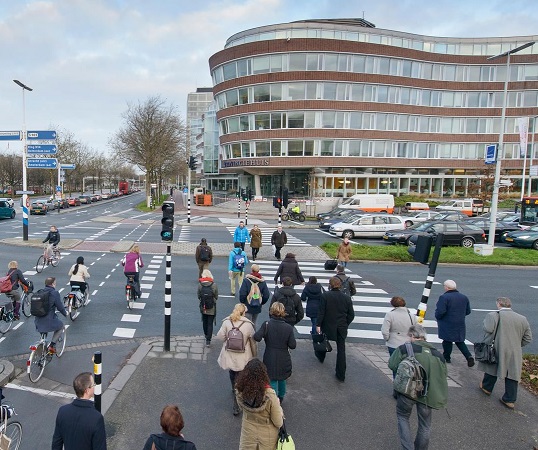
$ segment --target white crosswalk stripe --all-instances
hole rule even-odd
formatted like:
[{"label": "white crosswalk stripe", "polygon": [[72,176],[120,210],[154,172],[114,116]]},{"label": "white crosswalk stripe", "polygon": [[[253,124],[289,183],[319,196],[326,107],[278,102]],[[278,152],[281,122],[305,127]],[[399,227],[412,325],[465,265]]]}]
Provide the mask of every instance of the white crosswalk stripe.
[{"label": "white crosswalk stripe", "polygon": [[[300,239],[295,237],[286,230],[287,242],[286,247],[292,246],[299,247],[310,247],[311,245]],[[260,227],[262,235],[262,245],[271,247],[271,237],[276,228],[273,227]],[[228,226],[227,229],[233,237],[235,230],[238,227],[232,226]]]},{"label": "white crosswalk stripe", "polygon": [[[389,304],[391,297],[397,293],[388,293],[383,289],[375,287],[374,283],[368,280],[364,280],[360,274],[354,273],[348,268],[345,273],[354,281],[357,292],[352,298],[355,317],[348,330],[348,338],[374,340],[378,343],[385,343],[380,330],[385,314],[394,308]],[[324,262],[306,261],[300,263],[301,272],[306,281],[311,276],[315,276],[320,284],[327,290],[330,277],[335,275],[334,271],[324,271]],[[274,278],[280,263],[276,261],[257,260],[256,262],[260,267],[260,272],[266,280],[268,288],[273,292],[275,287]],[[437,322],[433,320],[425,320],[422,325],[428,330],[428,342],[440,343],[437,337]],[[309,335],[311,330],[310,318],[306,317],[294,327],[300,335]],[[294,287],[298,294],[302,294],[303,286],[299,285]],[[411,314],[416,314],[416,309],[409,308]],[[306,309],[306,303],[302,304]]]}]

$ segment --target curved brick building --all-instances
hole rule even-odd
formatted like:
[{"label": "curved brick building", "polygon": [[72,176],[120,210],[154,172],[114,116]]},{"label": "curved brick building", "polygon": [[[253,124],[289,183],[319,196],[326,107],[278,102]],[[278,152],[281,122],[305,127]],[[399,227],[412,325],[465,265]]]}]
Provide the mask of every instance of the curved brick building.
[{"label": "curved brick building", "polygon": [[[328,19],[303,21],[262,27],[240,32],[229,38],[223,50],[213,55],[209,61],[214,87],[221,146],[220,173],[239,173],[241,186],[251,186],[258,195],[271,196],[281,183],[297,196],[344,197],[357,193],[393,193],[397,195],[413,192],[436,196],[465,195],[483,172],[485,145],[498,142],[506,74],[506,56],[489,61],[488,56],[496,55],[528,42],[538,40],[538,36],[495,38],[448,38],[424,36],[375,28],[373,24],[361,19]],[[511,56],[502,176],[511,178],[516,186],[521,183],[523,163],[519,148],[518,117],[530,116],[528,156],[530,151],[538,108],[538,48],[537,44]]]}]

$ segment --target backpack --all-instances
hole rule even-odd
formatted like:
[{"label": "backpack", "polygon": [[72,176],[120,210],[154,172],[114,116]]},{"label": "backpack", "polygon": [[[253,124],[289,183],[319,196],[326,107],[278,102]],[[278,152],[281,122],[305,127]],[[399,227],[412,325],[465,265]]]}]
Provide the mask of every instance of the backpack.
[{"label": "backpack", "polygon": [[208,310],[214,308],[215,304],[214,293],[212,289],[213,282],[212,284],[206,285],[202,284],[201,287],[200,296],[200,300],[202,307],[204,310]]},{"label": "backpack", "polygon": [[250,306],[260,306],[261,304],[261,293],[259,288],[258,283],[251,280],[249,280],[251,284],[250,292],[248,293],[247,297],[247,301]]},{"label": "backpack", "polygon": [[50,291],[46,289],[41,289],[31,295],[30,308],[31,315],[38,317],[44,317],[49,313],[50,309]]},{"label": "backpack", "polygon": [[297,323],[296,317],[295,304],[293,300],[294,296],[295,295],[291,296],[282,294],[282,296],[276,301],[278,301],[284,304],[286,314],[285,319],[286,322],[291,323],[289,319],[293,317],[293,324]]},{"label": "backpack", "polygon": [[0,293],[8,293],[13,290],[13,284],[11,280],[9,273],[8,275],[4,276],[5,277],[0,277]]},{"label": "backpack", "polygon": [[399,364],[393,383],[394,390],[410,398],[415,400],[419,397],[427,396],[428,390],[428,383],[427,374],[424,368],[415,357],[411,343],[407,342],[405,345],[407,352],[407,356]]},{"label": "backpack", "polygon": [[245,264],[245,257],[242,252],[238,254],[237,252],[233,252],[235,253],[233,257],[233,267],[239,271],[243,271]]},{"label": "backpack", "polygon": [[341,280],[342,281],[340,291],[351,297],[352,296],[356,293],[356,288],[354,293],[350,292],[352,291],[349,277],[346,277],[343,281]]},{"label": "backpack", "polygon": [[233,322],[230,318],[230,322],[232,323],[232,329],[227,332],[226,340],[225,349],[232,352],[243,353],[245,352],[245,346],[243,333],[240,331],[240,327],[246,322],[242,322],[238,327],[233,326]]},{"label": "backpack", "polygon": [[200,248],[200,260],[203,261],[209,261],[210,259],[210,251],[208,246],[206,245],[201,245]]}]

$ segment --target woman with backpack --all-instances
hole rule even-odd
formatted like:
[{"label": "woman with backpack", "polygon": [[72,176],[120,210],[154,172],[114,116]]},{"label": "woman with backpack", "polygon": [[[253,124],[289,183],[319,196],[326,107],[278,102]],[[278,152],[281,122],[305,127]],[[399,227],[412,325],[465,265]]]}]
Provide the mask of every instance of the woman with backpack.
[{"label": "woman with backpack", "polygon": [[257,257],[259,251],[262,246],[262,234],[260,229],[257,224],[255,224],[249,234],[250,234],[251,239],[250,244],[252,251],[252,260],[255,261]]},{"label": "woman with backpack", "polygon": [[316,329],[318,312],[322,293],[324,292],[322,285],[317,282],[317,278],[315,276],[311,276],[308,283],[305,286],[302,292],[301,296],[301,300],[306,302],[306,316],[310,318],[312,325],[312,329],[311,334],[315,335],[317,333]]},{"label": "woman with backpack", "polygon": [[257,343],[252,339],[255,332],[254,324],[245,317],[246,305],[239,303],[235,305],[231,314],[223,320],[222,325],[216,336],[224,341],[222,348],[217,361],[219,365],[222,369],[229,370],[229,375],[232,386],[233,400],[233,414],[238,415],[240,411],[235,394],[235,385],[237,376],[251,359],[257,355]]},{"label": "woman with backpack", "polygon": [[212,273],[206,268],[202,273],[202,277],[199,279],[198,292],[199,305],[202,318],[203,329],[206,340],[206,346],[209,347],[213,333],[213,326],[216,321],[216,304],[218,297],[218,288],[212,277]]},{"label": "woman with backpack", "polygon": [[239,293],[240,302],[246,305],[247,309],[245,316],[255,324],[258,316],[261,313],[262,307],[270,298],[270,292],[264,279],[260,273],[260,267],[256,264],[252,264],[251,269],[251,273],[246,275],[241,286]]},{"label": "woman with backpack", "polygon": [[11,291],[6,292],[6,296],[11,300],[13,307],[14,316],[14,320],[20,320],[20,304],[21,294],[19,290],[19,282],[27,288],[31,288],[29,282],[24,278],[23,274],[20,269],[18,269],[18,261],[10,261],[8,265],[8,271],[6,275],[8,278],[11,285]]},{"label": "woman with backpack", "polygon": [[269,313],[271,319],[263,324],[254,335],[254,340],[259,342],[264,338],[266,347],[264,352],[263,361],[267,368],[271,386],[275,391],[281,404],[283,400],[286,392],[286,380],[292,375],[292,362],[289,349],[296,349],[296,341],[294,335],[294,327],[284,321],[286,313],[283,303],[276,302],[271,305]]}]

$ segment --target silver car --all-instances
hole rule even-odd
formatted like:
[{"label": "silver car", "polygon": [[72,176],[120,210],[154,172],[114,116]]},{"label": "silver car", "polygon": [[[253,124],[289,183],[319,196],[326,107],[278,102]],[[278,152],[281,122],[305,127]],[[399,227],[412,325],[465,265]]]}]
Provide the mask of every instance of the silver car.
[{"label": "silver car", "polygon": [[347,237],[351,239],[356,237],[365,238],[382,238],[386,231],[395,230],[402,230],[406,228],[404,217],[379,213],[381,214],[367,214],[357,217],[352,217],[344,221],[335,224],[330,227],[329,232],[334,235],[342,237]]}]

